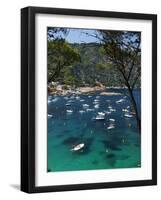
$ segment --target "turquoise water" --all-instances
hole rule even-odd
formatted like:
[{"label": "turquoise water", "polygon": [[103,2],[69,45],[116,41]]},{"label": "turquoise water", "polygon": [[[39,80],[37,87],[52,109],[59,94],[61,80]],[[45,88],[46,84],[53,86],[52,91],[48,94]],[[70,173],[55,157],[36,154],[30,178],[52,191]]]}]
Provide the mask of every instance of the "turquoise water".
[{"label": "turquoise water", "polygon": [[[80,97],[67,96],[69,97],[61,96],[48,96],[48,114],[53,116],[48,116],[48,158],[47,163],[48,167],[48,171],[72,171],[81,170],[104,169],[127,168],[141,167],[141,142],[140,135],[136,127],[136,122],[135,117],[128,118],[123,115],[126,113],[121,110],[130,106],[128,98],[124,98],[124,101],[120,103],[115,103],[125,96],[102,96],[97,93],[94,94],[84,95],[76,95]],[[99,112],[106,112],[105,120],[94,120],[98,113]],[[135,90],[134,94],[140,111],[140,90]],[[78,151],[71,151],[72,147],[81,143],[84,143],[84,148]],[[93,103],[96,98],[99,103],[99,108],[95,108]],[[83,108],[83,104],[88,104],[90,110]],[[114,128],[109,130],[107,128],[111,124],[113,124]],[[110,113],[110,106],[116,110]],[[74,111],[71,113],[67,113],[66,110],[70,110]],[[110,90],[112,91],[121,92],[123,90]],[[71,106],[66,106],[65,104],[70,102]],[[83,110],[86,112],[80,113],[79,111]],[[110,121],[110,119],[114,119],[116,121]]]}]

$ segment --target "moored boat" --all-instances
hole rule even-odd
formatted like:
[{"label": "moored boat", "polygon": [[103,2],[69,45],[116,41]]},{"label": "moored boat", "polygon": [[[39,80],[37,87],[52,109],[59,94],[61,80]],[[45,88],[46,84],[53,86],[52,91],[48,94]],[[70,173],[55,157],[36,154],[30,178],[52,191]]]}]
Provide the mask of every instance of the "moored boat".
[{"label": "moored boat", "polygon": [[83,148],[84,148],[85,144],[84,143],[80,143],[82,144],[79,144],[75,146],[70,150],[72,151],[77,151]]},{"label": "moored boat", "polygon": [[66,110],[67,113],[73,113],[73,110]]}]

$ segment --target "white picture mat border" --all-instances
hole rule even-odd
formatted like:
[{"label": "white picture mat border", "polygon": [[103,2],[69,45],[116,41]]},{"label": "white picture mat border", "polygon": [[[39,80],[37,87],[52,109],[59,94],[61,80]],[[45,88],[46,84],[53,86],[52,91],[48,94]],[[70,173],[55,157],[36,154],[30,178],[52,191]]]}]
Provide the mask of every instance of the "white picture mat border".
[{"label": "white picture mat border", "polygon": [[[152,24],[151,20],[138,20],[124,19],[110,18],[88,17],[60,15],[40,14],[36,14],[35,37],[35,64],[36,72],[35,83],[36,87],[35,89],[36,93],[35,98],[36,111],[35,118],[36,116],[35,126],[36,130],[35,135],[35,159],[35,181],[36,186],[64,185],[73,184],[91,183],[108,182],[124,181],[145,180],[152,179]],[[68,27],[75,28],[98,29],[118,30],[141,31],[141,88],[141,115],[142,119],[141,128],[141,168],[97,170],[79,171],[47,173],[47,27]]]}]

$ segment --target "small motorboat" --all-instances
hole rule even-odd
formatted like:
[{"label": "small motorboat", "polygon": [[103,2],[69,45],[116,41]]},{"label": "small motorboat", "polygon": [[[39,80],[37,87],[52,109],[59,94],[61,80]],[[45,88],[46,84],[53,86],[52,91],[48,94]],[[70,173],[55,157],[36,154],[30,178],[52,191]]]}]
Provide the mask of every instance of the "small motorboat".
[{"label": "small motorboat", "polygon": [[56,98],[52,99],[52,102],[56,102],[58,100],[57,96]]},{"label": "small motorboat", "polygon": [[86,110],[87,112],[94,111],[94,109],[87,108]]},{"label": "small motorboat", "polygon": [[54,115],[48,114],[48,118],[54,117],[52,116]]},{"label": "small motorboat", "polygon": [[70,150],[72,151],[77,151],[83,148],[84,148],[85,144],[84,143],[80,143],[82,144],[79,144],[75,146]]},{"label": "small motorboat", "polygon": [[136,115],[136,112],[131,112],[132,115]]},{"label": "small motorboat", "polygon": [[123,112],[129,112],[129,110],[127,109],[122,109]]},{"label": "small motorboat", "polygon": [[132,118],[133,116],[134,115],[127,114],[123,115],[128,118]]},{"label": "small motorboat", "polygon": [[99,99],[94,99],[94,102],[99,102]]},{"label": "small motorboat", "polygon": [[97,115],[95,119],[96,120],[105,120],[105,117],[100,115]]},{"label": "small motorboat", "polygon": [[98,115],[105,116],[105,113],[103,112],[98,112]]},{"label": "small motorboat", "polygon": [[79,113],[85,113],[85,111],[83,110],[79,110]]},{"label": "small motorboat", "polygon": [[115,122],[115,119],[111,118],[110,117],[109,121]]},{"label": "small motorboat", "polygon": [[94,100],[93,104],[99,104],[99,102],[95,102]]},{"label": "small motorboat", "polygon": [[83,108],[88,108],[90,106],[87,104],[83,104]]},{"label": "small motorboat", "polygon": [[78,100],[81,98],[78,96],[74,97]]},{"label": "small motorboat", "polygon": [[109,130],[114,128],[116,127],[112,124],[111,124],[106,128]]},{"label": "small motorboat", "polygon": [[66,103],[66,106],[71,106],[71,104],[70,103]]},{"label": "small motorboat", "polygon": [[66,110],[67,113],[73,113],[73,110]]},{"label": "small motorboat", "polygon": [[117,101],[115,102],[117,103],[121,103],[125,101],[125,99],[121,99]]},{"label": "small motorboat", "polygon": [[85,100],[84,99],[80,99],[80,102],[84,102]]},{"label": "small motorboat", "polygon": [[110,112],[116,112],[116,109],[110,108]]},{"label": "small motorboat", "polygon": [[111,112],[109,111],[103,111],[107,114],[111,114]]},{"label": "small motorboat", "polygon": [[66,100],[70,99],[66,96],[66,97],[63,98]]},{"label": "small motorboat", "polygon": [[74,103],[76,101],[72,100],[70,100],[66,103]]},{"label": "small motorboat", "polygon": [[95,107],[93,108],[97,108],[95,109],[99,108],[99,104],[97,104],[93,106]]}]

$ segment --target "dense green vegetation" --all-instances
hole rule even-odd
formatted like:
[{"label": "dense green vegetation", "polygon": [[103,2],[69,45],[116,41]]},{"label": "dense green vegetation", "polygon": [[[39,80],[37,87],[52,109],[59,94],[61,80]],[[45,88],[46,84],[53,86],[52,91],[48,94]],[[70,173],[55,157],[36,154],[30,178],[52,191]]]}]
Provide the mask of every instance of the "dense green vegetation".
[{"label": "dense green vegetation", "polygon": [[[94,86],[97,81],[101,82],[103,85],[111,87],[112,86],[124,86],[119,74],[116,69],[112,65],[112,63],[108,62],[108,57],[104,54],[104,50],[101,44],[95,43],[81,43],[69,44],[62,40],[56,40],[48,41],[48,81],[58,81],[63,84],[79,86],[86,86],[84,85]],[[140,80],[138,80],[136,86],[139,87],[140,85]],[[59,67],[58,65],[59,62]]]},{"label": "dense green vegetation", "polygon": [[57,80],[62,81],[60,82],[65,81],[66,78],[72,83],[74,76],[73,76],[69,73],[72,63],[73,65],[76,61],[80,61],[80,56],[77,49],[73,48],[63,39],[58,39],[56,40],[52,40],[48,41],[48,82],[54,81]]}]

